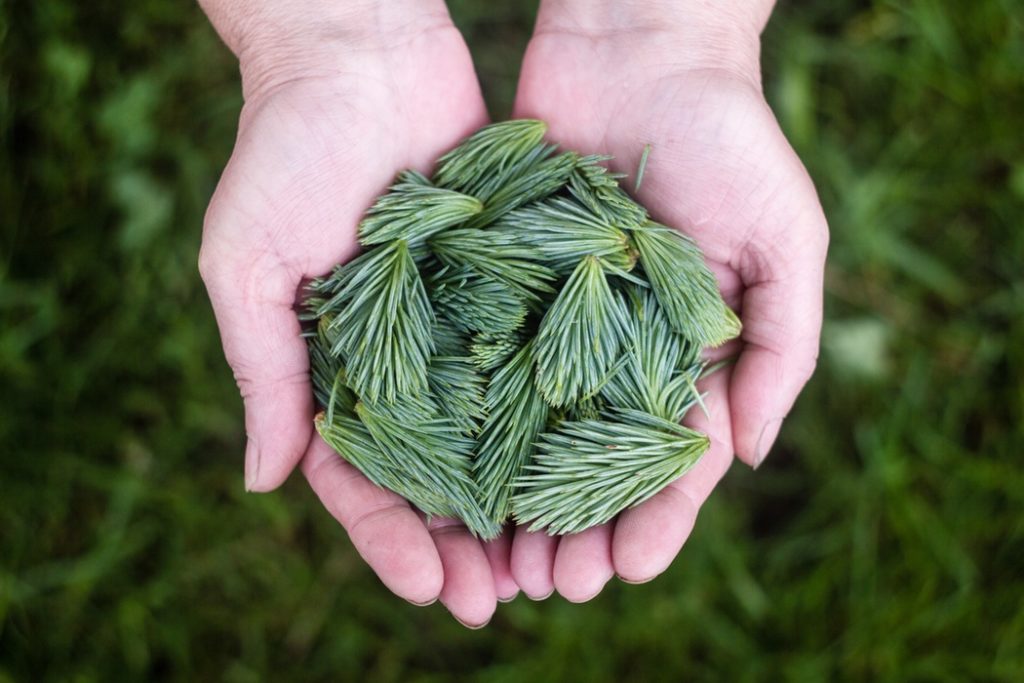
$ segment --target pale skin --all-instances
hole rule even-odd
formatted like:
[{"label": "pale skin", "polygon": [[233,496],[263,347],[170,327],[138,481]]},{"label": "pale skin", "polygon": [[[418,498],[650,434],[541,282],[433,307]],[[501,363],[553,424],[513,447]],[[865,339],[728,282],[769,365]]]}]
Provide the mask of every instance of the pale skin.
[{"label": "pale skin", "polygon": [[649,581],[670,566],[692,529],[699,509],[735,458],[757,467],[768,452],[787,413],[815,366],[821,322],[822,282],[828,229],[812,184],[760,93],[759,38],[771,3],[625,2],[570,0],[544,2],[523,65],[514,115],[547,120],[550,138],[573,150],[614,154],[616,169],[632,173],[646,143],[652,147],[639,197],[657,219],[690,234],[704,250],[728,302],[742,314],[743,338],[713,352],[715,357],[738,354],[736,364],[706,380],[708,417],[693,414],[688,422],[711,435],[712,448],[696,468],[655,497],[610,523],[563,539],[511,530],[493,543],[479,543],[455,520],[426,520],[398,496],[375,487],[315,436],[307,357],[294,307],[302,283],[356,254],[355,227],[361,214],[398,171],[410,167],[428,172],[432,160],[487,120],[469,53],[441,1],[337,2],[244,2],[200,0],[214,24],[240,60],[245,98],[236,146],[207,213],[199,265],[222,333],[226,355],[244,398],[247,437],[245,480],[247,490],[262,492],[277,488],[296,466],[388,589],[416,605],[440,600],[462,624],[478,628],[489,621],[498,601],[512,599],[520,591],[537,600],[556,590],[569,601],[589,601],[614,575],[631,582]]}]

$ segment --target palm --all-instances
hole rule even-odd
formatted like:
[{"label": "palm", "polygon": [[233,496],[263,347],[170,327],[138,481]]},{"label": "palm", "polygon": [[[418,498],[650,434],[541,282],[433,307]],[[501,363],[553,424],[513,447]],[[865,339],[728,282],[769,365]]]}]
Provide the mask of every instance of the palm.
[{"label": "palm", "polygon": [[437,519],[428,526],[399,496],[378,489],[333,453],[312,430],[313,409],[306,352],[294,308],[303,280],[321,275],[356,252],[355,228],[363,212],[400,169],[413,168],[428,171],[433,159],[485,122],[486,114],[470,59],[459,34],[450,26],[420,34],[402,45],[354,52],[340,75],[291,81],[248,99],[241,116],[237,144],[210,206],[200,263],[220,325],[226,353],[246,403],[247,488],[268,491],[281,483],[301,458],[303,471],[326,506],[348,530],[355,546],[392,590],[414,602],[427,602],[439,596],[460,620],[471,624],[484,623],[494,609],[495,585],[483,547],[459,526]]},{"label": "palm", "polygon": [[[553,585],[569,599],[591,598],[615,572],[627,580],[647,580],[663,570],[678,551],[692,527],[698,509],[729,466],[734,452],[753,465],[762,457],[788,407],[813,368],[820,322],[821,270],[826,239],[819,204],[806,173],[780,131],[756,84],[724,70],[668,68],[655,50],[616,45],[617,37],[600,40],[550,32],[534,37],[524,62],[516,106],[516,115],[541,118],[549,123],[551,139],[580,152],[614,154],[616,169],[633,176],[645,145],[652,146],[639,196],[657,220],[681,229],[700,243],[728,302],[741,311],[744,327],[742,342],[714,352],[719,356],[742,350],[737,365],[706,380],[708,417],[693,416],[691,421],[711,435],[713,447],[697,468],[651,501],[620,516],[617,522],[559,541],[518,531],[512,557],[514,575],[527,593],[542,595]],[[778,282],[792,280],[782,302]]]}]

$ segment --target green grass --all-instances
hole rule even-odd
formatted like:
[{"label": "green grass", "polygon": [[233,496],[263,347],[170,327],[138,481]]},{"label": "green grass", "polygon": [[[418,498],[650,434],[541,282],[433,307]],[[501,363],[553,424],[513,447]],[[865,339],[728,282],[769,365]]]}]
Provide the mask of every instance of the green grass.
[{"label": "green grass", "polygon": [[[612,585],[589,605],[520,600],[502,607],[489,629],[471,633],[452,622],[441,606],[417,609],[388,595],[297,476],[275,495],[243,494],[241,410],[195,267],[203,209],[231,146],[240,99],[235,66],[195,7],[173,0],[0,2],[0,558],[0,681],[182,680],[539,681],[548,680],[901,681],[1024,680],[1024,433],[1024,133],[1024,34],[1017,2],[783,2],[765,38],[766,92],[820,188],[832,228],[824,346],[819,371],[799,402],[768,465],[754,475],[738,464],[712,498],[680,558],[661,579],[643,586]],[[531,28],[529,4],[458,0],[452,8],[470,40],[496,117],[509,111],[517,59]]]}]

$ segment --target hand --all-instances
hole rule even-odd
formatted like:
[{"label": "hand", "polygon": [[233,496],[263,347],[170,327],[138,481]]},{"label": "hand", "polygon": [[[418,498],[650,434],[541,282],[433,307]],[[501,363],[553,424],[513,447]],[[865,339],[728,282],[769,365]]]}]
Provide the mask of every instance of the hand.
[{"label": "hand", "polygon": [[[348,532],[355,547],[393,593],[419,605],[440,598],[456,618],[470,626],[484,625],[494,611],[496,597],[511,598],[517,591],[508,569],[509,538],[483,546],[458,522],[436,519],[429,524],[400,497],[375,486],[335,453],[313,431],[313,405],[306,350],[295,311],[302,283],[353,256],[358,249],[355,230],[361,215],[400,169],[428,170],[438,155],[486,122],[486,113],[467,49],[441,3],[384,3],[373,9],[358,5],[370,19],[364,28],[351,10],[322,2],[344,16],[323,18],[312,13],[317,2],[300,2],[303,11],[288,16],[286,3],[271,3],[244,22],[229,14],[233,9],[209,0],[205,9],[240,59],[245,97],[235,148],[207,212],[199,265],[215,311],[225,351],[244,400],[247,437],[245,480],[247,490],[265,492],[278,487],[298,463],[313,489]],[[289,24],[298,15],[311,22],[308,27]]]},{"label": "hand", "polygon": [[730,465],[733,455],[757,468],[774,442],[783,418],[815,368],[822,313],[823,268],[827,244],[827,226],[812,183],[781,132],[761,92],[758,59],[758,37],[771,7],[750,14],[757,3],[721,3],[707,10],[697,1],[658,6],[658,2],[622,4],[545,2],[524,61],[514,115],[544,119],[550,124],[549,139],[574,150],[615,155],[615,169],[633,176],[645,144],[652,145],[639,197],[656,219],[693,237],[705,252],[727,302],[742,314],[743,338],[714,351],[715,359],[739,353],[737,362],[704,381],[710,420],[694,410],[687,423],[709,434],[713,445],[697,467],[647,502],[620,515],[616,521],[560,540],[517,530],[512,549],[512,572],[518,584],[530,596],[543,597],[555,589],[572,602],[591,599],[614,574],[629,582],[649,581],[668,567],[693,528],[697,512]]}]

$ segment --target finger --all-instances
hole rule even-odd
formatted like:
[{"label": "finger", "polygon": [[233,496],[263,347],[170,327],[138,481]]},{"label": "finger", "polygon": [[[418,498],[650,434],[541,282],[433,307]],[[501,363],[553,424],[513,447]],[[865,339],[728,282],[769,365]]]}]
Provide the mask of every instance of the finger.
[{"label": "finger", "polygon": [[737,456],[753,467],[759,466],[774,442],[784,419],[816,367],[822,321],[824,257],[827,244],[827,234],[822,217],[819,225],[797,230],[797,234],[808,235],[805,242],[783,258],[777,253],[767,256],[747,258],[748,267],[740,269],[746,286],[742,301],[743,349],[732,374],[730,389],[733,439]]},{"label": "finger", "polygon": [[595,597],[614,575],[611,546],[613,529],[613,523],[606,523],[575,534],[564,536],[559,543],[553,567],[553,578],[555,589],[569,602],[585,602]]},{"label": "finger", "polygon": [[444,579],[439,598],[455,619],[467,627],[474,629],[481,628],[489,622],[496,608],[495,583],[487,557],[479,540],[473,537],[460,521],[447,518],[433,518],[427,524],[443,566]]},{"label": "finger", "polygon": [[731,430],[729,420],[728,369],[723,369],[702,381],[699,388],[707,393],[705,403],[710,419],[699,408],[691,411],[684,423],[708,435],[711,441],[709,449],[692,469],[647,501],[620,514],[617,520],[612,541],[612,556],[615,573],[627,583],[644,583],[664,572],[678,554],[693,528],[700,508],[729,467],[732,460]]},{"label": "finger", "polygon": [[519,587],[512,576],[510,562],[513,528],[506,528],[499,537],[483,544],[484,551],[490,565],[492,574],[494,578],[496,595],[499,602],[509,602],[514,599],[519,592]]},{"label": "finger", "polygon": [[312,441],[301,467],[311,486],[325,507],[346,530],[354,547],[387,587],[398,596],[416,604],[427,604],[437,599],[441,592],[444,576],[441,559],[430,534],[417,513],[398,495],[375,485],[342,458],[317,436]]},{"label": "finger", "polygon": [[553,569],[555,555],[559,542],[558,537],[548,535],[542,531],[530,532],[521,526],[516,528],[512,544],[511,559],[511,570],[516,582],[527,596],[533,600],[542,600],[550,596],[554,590]]},{"label": "finger", "polygon": [[275,489],[285,480],[306,451],[312,434],[313,403],[308,374],[308,352],[300,334],[300,326],[293,309],[299,277],[267,255],[240,256],[218,243],[217,236],[211,236],[204,244],[200,258],[200,271],[212,302],[227,360],[232,369],[244,402],[246,434],[245,485],[247,490],[263,492]]}]

